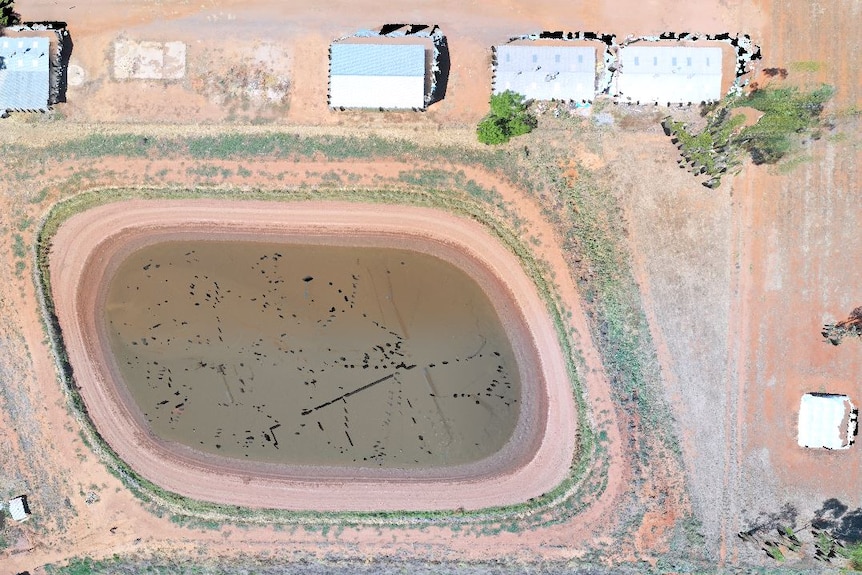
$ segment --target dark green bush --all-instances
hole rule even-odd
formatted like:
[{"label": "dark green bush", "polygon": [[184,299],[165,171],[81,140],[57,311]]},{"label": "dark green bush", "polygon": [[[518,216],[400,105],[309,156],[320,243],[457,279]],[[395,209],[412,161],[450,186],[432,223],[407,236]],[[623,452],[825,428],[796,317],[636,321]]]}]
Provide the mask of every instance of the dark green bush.
[{"label": "dark green bush", "polygon": [[0,27],[11,26],[18,24],[20,21],[20,16],[14,10],[14,0],[0,0]]},{"label": "dark green bush", "polygon": [[479,124],[477,128],[477,135],[480,142],[490,145],[506,143],[513,137],[529,133],[537,126],[536,118],[529,114],[524,96],[508,90],[500,94],[491,95],[490,104],[491,110]]}]

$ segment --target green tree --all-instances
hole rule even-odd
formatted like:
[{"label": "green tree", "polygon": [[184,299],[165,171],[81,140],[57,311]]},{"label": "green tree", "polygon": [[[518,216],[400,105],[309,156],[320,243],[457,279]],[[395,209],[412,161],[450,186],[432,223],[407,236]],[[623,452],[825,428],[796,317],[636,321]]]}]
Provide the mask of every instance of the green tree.
[{"label": "green tree", "polygon": [[14,10],[14,0],[0,0],[0,27],[11,26],[20,23],[20,17]]},{"label": "green tree", "polygon": [[824,85],[810,92],[801,92],[795,87],[762,90],[756,91],[736,103],[737,106],[748,106],[765,113],[755,125],[746,127],[738,137],[738,141],[750,154],[755,164],[774,164],[792,150],[793,140],[799,134],[816,133],[820,116],[827,101],[835,91],[829,86]]},{"label": "green tree", "polygon": [[508,90],[500,94],[492,95],[490,101],[490,112],[480,122],[477,128],[477,136],[480,142],[490,145],[506,143],[513,137],[528,133],[537,126],[536,118],[528,112],[524,96]]}]

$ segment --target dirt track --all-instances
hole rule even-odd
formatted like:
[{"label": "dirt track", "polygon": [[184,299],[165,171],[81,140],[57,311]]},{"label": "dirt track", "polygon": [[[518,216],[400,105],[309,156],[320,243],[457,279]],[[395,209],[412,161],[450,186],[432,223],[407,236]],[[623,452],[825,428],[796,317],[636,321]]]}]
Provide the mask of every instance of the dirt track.
[{"label": "dirt track", "polygon": [[[577,419],[570,384],[556,334],[545,307],[517,260],[478,224],[431,209],[328,203],[285,204],[254,202],[181,201],[136,201],[108,204],[72,217],[59,231],[53,243],[51,263],[54,298],[63,331],[66,347],[89,413],[100,432],[122,458],[146,478],[167,489],[194,498],[235,505],[314,510],[387,510],[474,509],[519,503],[553,489],[567,475],[575,447]],[[510,334],[524,384],[521,413],[511,440],[500,452],[475,464],[419,471],[327,469],[256,464],[214,456],[163,442],[152,436],[121,381],[109,347],[101,311],[107,280],[121,259],[144,243],[174,239],[210,239],[215,236],[226,238],[333,242],[338,244],[417,249],[447,260],[467,271],[485,290]]]}]

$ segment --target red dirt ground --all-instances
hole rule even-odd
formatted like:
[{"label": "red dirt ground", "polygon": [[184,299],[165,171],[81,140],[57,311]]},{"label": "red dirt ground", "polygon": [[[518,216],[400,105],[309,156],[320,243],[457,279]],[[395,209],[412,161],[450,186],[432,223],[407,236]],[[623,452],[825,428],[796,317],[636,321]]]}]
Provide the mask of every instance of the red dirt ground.
[{"label": "red dirt ground", "polygon": [[[85,69],[86,83],[69,89],[69,102],[57,110],[73,122],[13,127],[2,134],[9,141],[49,142],[53,138],[115,128],[97,122],[175,122],[195,131],[220,130],[207,123],[249,119],[277,124],[329,126],[336,133],[386,132],[394,125],[428,140],[467,142],[471,129],[459,135],[451,126],[472,124],[485,113],[490,77],[489,46],[508,36],[545,29],[592,29],[625,35],[666,30],[751,33],[764,50],[760,67],[788,67],[788,82],[802,85],[825,81],[838,87],[833,110],[862,107],[862,88],[858,77],[860,4],[855,0],[815,3],[802,0],[594,3],[455,1],[401,5],[396,14],[379,2],[342,2],[324,11],[309,0],[293,2],[212,0],[191,6],[158,1],[62,3],[51,0],[19,0],[15,6],[27,20],[67,20],[76,43],[71,62]],[[820,324],[842,318],[859,304],[860,245],[857,232],[860,144],[854,129],[842,128],[840,136],[818,142],[805,150],[812,158],[785,175],[750,166],[715,192],[707,192],[674,167],[675,149],[657,133],[609,131],[598,146],[608,180],[617,181],[626,209],[634,264],[668,392],[677,416],[693,509],[702,524],[707,552],[723,563],[763,560],[737,540],[735,533],[789,501],[805,514],[833,495],[852,507],[862,506],[855,472],[862,467],[862,449],[830,454],[800,450],[795,444],[793,417],[800,393],[821,388],[847,392],[859,403],[859,342],[848,341],[836,349],[819,341]],[[196,531],[180,528],[142,508],[82,445],[67,410],[37,316],[32,281],[14,276],[15,259],[10,248],[0,271],[0,319],[8,338],[0,356],[13,364],[42,436],[36,439],[45,458],[38,466],[21,465],[18,441],[0,455],[1,466],[21,473],[14,485],[60,482],[63,494],[97,485],[100,501],[88,506],[76,494],[69,503],[77,515],[60,528],[51,524],[52,509],[33,505],[52,531],[28,530],[33,549],[3,560],[14,571],[78,555],[101,557],[117,553],[259,554],[280,546],[320,556],[334,550],[358,558],[408,554],[432,560],[508,558],[512,561],[579,558],[592,544],[612,549],[626,542],[613,541],[614,511],[628,485],[621,438],[597,353],[586,337],[581,340],[592,418],[610,420],[610,483],[601,499],[565,525],[518,534],[503,533],[484,540],[435,528],[421,531],[344,530],[336,539],[302,531],[290,533],[266,529]],[[396,19],[440,24],[449,37],[453,66],[447,98],[424,114],[333,113],[325,108],[325,50],[331,38]],[[284,43],[287,72],[294,86],[287,110],[237,100],[220,106],[192,90],[191,82],[114,82],[110,77],[111,44],[121,35],[140,40],[185,40],[189,45],[189,72],[219,74],[263,43]],[[82,165],[50,165],[32,182],[7,181],[0,211],[4,226],[13,227],[19,214],[39,217],[57,192],[38,205],[23,205],[18,195],[61,183],[84,167],[92,170],[81,185],[222,183],[186,173],[193,164],[121,160]],[[557,273],[558,290],[574,313],[571,323],[579,334],[590,333],[563,255],[538,207],[491,174],[465,169],[471,179],[496,186],[542,240],[537,250]],[[332,168],[359,174],[367,186],[395,176],[404,164],[312,165],[283,162],[261,164],[263,186],[317,181]],[[674,516],[674,508],[649,513],[638,536],[636,559],[661,550],[667,542],[654,534]],[[680,479],[651,477],[657,499]],[[224,163],[234,172],[224,183],[251,186],[252,182],[236,177],[237,163]],[[819,62],[815,72],[794,71],[793,62]],[[0,432],[14,438],[7,414],[0,413]]]}]

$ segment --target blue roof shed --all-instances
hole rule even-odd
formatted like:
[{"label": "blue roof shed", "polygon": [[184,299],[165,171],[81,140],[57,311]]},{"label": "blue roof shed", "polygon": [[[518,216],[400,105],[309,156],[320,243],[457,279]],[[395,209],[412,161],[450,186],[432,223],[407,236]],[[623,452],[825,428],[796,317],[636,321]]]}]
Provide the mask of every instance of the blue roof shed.
[{"label": "blue roof shed", "polygon": [[370,108],[424,108],[426,62],[424,45],[419,44],[388,44],[336,43],[331,44],[330,79],[330,107]]},{"label": "blue roof shed", "polygon": [[0,42],[0,110],[19,110],[42,111],[47,110],[49,97],[49,42],[48,38],[32,37],[1,37]]}]

